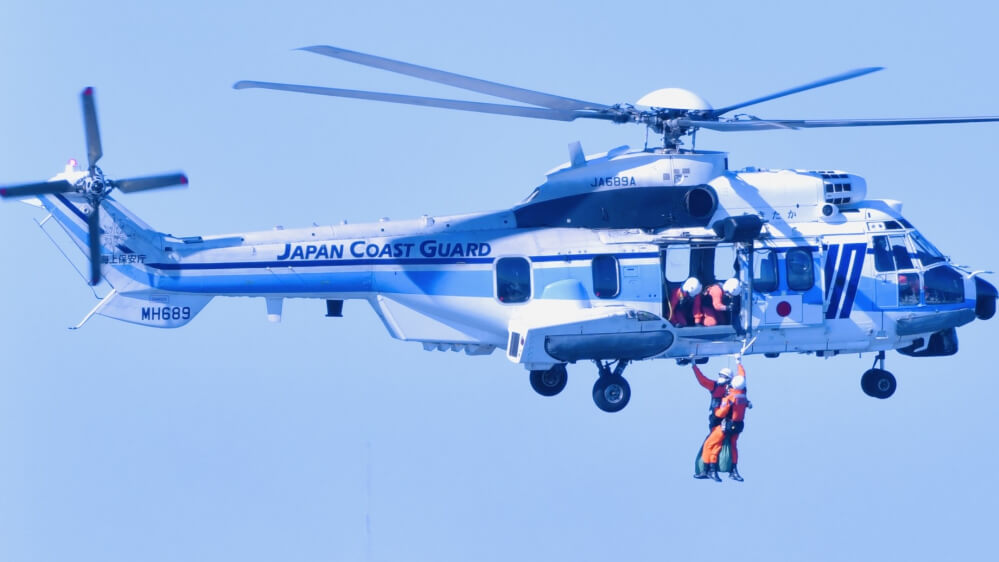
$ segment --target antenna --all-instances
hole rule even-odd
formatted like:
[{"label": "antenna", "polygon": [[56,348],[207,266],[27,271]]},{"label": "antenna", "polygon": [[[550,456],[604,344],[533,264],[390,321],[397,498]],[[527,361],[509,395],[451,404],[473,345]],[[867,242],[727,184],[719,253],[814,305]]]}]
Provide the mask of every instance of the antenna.
[{"label": "antenna", "polygon": [[365,442],[366,456],[366,499],[365,522],[365,561],[372,562],[372,543],[371,520],[372,476],[372,470],[371,466],[372,460],[372,449],[370,440]]}]

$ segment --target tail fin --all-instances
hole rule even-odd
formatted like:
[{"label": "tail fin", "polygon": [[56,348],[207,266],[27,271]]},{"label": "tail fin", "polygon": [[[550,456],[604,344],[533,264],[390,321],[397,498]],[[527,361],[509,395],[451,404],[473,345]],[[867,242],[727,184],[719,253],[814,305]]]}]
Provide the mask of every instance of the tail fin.
[{"label": "tail fin", "polygon": [[[164,235],[152,228],[109,196],[100,205],[101,243],[101,274],[113,289],[83,321],[96,314],[132,323],[155,327],[172,328],[186,325],[212,299],[212,295],[177,294],[156,289],[155,278],[143,264],[167,261],[163,245]],[[87,216],[90,211],[90,203],[85,197],[75,194],[54,194],[38,196],[40,201],[85,257],[90,258],[87,232]]]},{"label": "tail fin", "polygon": [[[101,272],[106,281],[121,293],[149,288],[148,276],[137,271],[137,267],[147,262],[159,261],[163,257],[162,242],[163,235],[150,227],[109,196],[100,206],[101,242]],[[87,235],[87,216],[90,211],[90,202],[84,197],[77,194],[54,194],[39,196],[41,203],[52,215],[84,256],[88,258],[90,253]]]}]

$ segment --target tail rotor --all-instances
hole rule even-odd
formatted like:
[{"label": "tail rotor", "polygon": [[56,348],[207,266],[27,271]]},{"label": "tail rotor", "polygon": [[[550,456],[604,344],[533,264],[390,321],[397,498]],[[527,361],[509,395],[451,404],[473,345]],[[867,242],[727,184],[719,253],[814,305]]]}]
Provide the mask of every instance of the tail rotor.
[{"label": "tail rotor", "polygon": [[95,285],[101,281],[101,246],[100,205],[115,187],[126,193],[176,186],[186,186],[189,180],[182,172],[117,180],[106,178],[97,163],[103,155],[102,146],[98,124],[93,87],[87,87],[81,93],[81,101],[84,124],[88,163],[87,174],[72,182],[62,179],[54,181],[30,183],[0,187],[0,198],[11,199],[51,194],[76,193],[84,197],[90,205],[87,212],[88,242],[90,261],[90,284]]}]

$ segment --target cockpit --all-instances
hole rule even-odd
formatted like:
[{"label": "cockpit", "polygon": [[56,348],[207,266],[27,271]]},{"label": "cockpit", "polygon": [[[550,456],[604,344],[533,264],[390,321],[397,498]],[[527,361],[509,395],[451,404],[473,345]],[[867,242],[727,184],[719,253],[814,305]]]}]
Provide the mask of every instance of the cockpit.
[{"label": "cockpit", "polygon": [[955,304],[965,302],[964,275],[949,265],[945,256],[906,220],[869,223],[872,230],[871,241],[874,268],[878,282],[877,293],[878,304],[883,307]]}]

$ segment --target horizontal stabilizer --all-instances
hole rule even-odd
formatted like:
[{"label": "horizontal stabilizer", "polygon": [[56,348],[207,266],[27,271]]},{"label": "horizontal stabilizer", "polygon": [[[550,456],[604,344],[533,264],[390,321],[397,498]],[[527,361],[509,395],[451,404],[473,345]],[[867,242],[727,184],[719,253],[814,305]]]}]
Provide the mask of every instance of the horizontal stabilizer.
[{"label": "horizontal stabilizer", "polygon": [[127,322],[146,326],[164,328],[177,328],[185,325],[206,306],[213,296],[187,295],[148,292],[125,295],[114,292],[103,300],[94,312],[103,316]]}]

